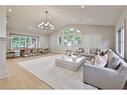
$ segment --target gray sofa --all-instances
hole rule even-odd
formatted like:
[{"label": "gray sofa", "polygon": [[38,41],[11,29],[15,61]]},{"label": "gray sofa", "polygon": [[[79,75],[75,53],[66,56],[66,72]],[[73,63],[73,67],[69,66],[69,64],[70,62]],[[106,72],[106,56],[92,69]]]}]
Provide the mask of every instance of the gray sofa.
[{"label": "gray sofa", "polygon": [[[79,48],[75,50],[74,55],[78,55],[85,56],[87,60],[90,60],[95,57],[98,53],[100,49],[96,48]],[[85,49],[89,49],[89,53],[85,51]]]},{"label": "gray sofa", "polygon": [[122,65],[116,70],[109,68],[97,66],[90,64],[85,63],[83,66],[83,82],[87,83],[99,88],[104,89],[123,89],[127,80],[127,63],[121,58],[111,50],[108,50],[107,54],[109,59],[111,57],[115,56],[113,57],[117,57],[119,58]]}]

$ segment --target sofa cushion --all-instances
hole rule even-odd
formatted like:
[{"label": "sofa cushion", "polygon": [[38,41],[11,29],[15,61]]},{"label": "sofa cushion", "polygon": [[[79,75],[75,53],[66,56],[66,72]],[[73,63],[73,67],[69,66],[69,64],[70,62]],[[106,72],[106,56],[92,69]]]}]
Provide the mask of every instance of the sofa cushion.
[{"label": "sofa cushion", "polygon": [[106,63],[107,65],[107,61],[108,57],[107,59],[107,54],[103,56],[98,55],[96,56],[94,65],[96,66],[100,66],[105,67]]},{"label": "sofa cushion", "polygon": [[118,72],[120,72],[125,68],[123,67],[127,67],[127,65],[123,65],[125,64],[122,62],[120,62],[119,67],[117,69]]},{"label": "sofa cushion", "polygon": [[107,52],[108,58],[111,59],[112,57],[116,57],[119,58],[112,50],[108,49]]},{"label": "sofa cushion", "polygon": [[97,54],[97,49],[93,48],[91,50],[90,48],[90,53],[93,54]]},{"label": "sofa cushion", "polygon": [[107,49],[101,49],[98,54],[102,56],[105,56],[103,55],[107,54]]},{"label": "sofa cushion", "polygon": [[122,75],[126,76],[126,80],[127,78],[127,66],[125,66],[122,62],[122,66],[121,64],[119,68],[118,67],[118,72]]},{"label": "sofa cushion", "polygon": [[123,67],[122,62],[120,62],[118,66],[116,68],[117,71],[121,71]]},{"label": "sofa cushion", "polygon": [[90,54],[90,49],[88,48],[83,49],[86,51],[83,53],[87,54]]},{"label": "sofa cushion", "polygon": [[76,53],[83,53],[83,49],[82,48],[78,48],[77,50],[76,48]]},{"label": "sofa cushion", "polygon": [[108,62],[107,66],[105,67],[109,68],[114,69],[116,70],[118,67],[120,63],[119,58],[115,57],[113,57],[109,59]]},{"label": "sofa cushion", "polygon": [[85,53],[85,48],[82,48],[82,53]]}]

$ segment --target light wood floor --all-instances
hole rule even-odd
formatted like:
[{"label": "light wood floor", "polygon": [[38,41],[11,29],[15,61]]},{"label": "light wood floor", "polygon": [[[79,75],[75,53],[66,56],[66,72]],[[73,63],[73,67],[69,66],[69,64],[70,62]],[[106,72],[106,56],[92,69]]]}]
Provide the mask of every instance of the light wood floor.
[{"label": "light wood floor", "polygon": [[40,80],[36,77],[17,64],[17,62],[21,62],[22,61],[34,59],[46,56],[54,55],[54,53],[50,53],[48,54],[47,54],[39,56],[34,56],[30,57],[20,58],[7,59],[7,64],[8,74],[8,78],[1,79],[0,82],[0,89],[54,89],[51,87],[47,84]]}]

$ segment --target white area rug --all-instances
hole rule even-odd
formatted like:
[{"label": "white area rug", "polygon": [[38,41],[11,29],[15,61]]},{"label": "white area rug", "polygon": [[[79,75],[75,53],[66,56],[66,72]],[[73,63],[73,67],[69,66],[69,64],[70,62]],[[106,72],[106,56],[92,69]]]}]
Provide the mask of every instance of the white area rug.
[{"label": "white area rug", "polygon": [[82,68],[78,71],[76,72],[63,68],[55,66],[55,58],[60,56],[62,55],[55,55],[51,56],[35,59],[27,61],[21,62],[19,62],[17,63],[28,71],[30,72],[41,80],[48,84],[52,87],[56,89],[96,89],[95,87],[88,85],[84,83],[83,82],[83,75]]}]

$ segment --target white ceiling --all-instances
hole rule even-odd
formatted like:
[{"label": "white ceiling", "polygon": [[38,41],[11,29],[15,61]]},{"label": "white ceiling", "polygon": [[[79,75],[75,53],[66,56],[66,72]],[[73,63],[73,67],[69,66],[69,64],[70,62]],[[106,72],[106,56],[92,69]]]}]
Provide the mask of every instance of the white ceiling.
[{"label": "white ceiling", "polygon": [[[43,31],[41,31],[37,26],[41,19],[42,21],[42,16],[45,17],[44,13],[47,9],[48,13],[49,11],[48,15],[48,19],[53,22],[54,26],[55,26],[55,30],[54,31],[59,28],[65,26],[63,25],[72,24],[77,24],[94,25],[103,25],[114,26],[115,24],[115,23],[120,15],[120,14],[123,9],[123,7],[121,6],[84,6],[84,8],[81,8],[81,6],[7,6],[7,16],[9,16],[7,19],[7,28],[10,29],[16,29],[26,31],[30,31],[38,33],[49,33],[52,31],[47,32]],[[11,13],[10,11],[9,13],[9,9],[12,9]]]}]

